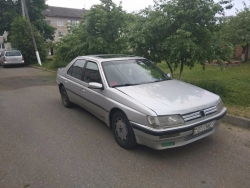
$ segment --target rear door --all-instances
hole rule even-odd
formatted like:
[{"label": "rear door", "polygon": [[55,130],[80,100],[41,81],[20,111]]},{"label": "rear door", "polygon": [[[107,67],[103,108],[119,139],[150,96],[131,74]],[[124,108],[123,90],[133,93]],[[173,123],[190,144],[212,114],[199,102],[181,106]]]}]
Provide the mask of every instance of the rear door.
[{"label": "rear door", "polygon": [[82,88],[84,83],[82,80],[82,76],[83,72],[86,62],[86,60],[82,59],[77,59],[68,70],[66,75],[65,76],[64,83],[63,83],[67,91],[68,96],[71,101],[78,104],[82,106],[84,102],[82,99],[81,95],[82,93]]}]

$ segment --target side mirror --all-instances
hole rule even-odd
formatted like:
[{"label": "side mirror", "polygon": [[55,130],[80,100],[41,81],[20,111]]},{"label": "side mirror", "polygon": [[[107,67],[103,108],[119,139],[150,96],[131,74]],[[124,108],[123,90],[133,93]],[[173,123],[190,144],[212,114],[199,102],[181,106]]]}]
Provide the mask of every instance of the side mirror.
[{"label": "side mirror", "polygon": [[103,85],[99,83],[95,82],[91,82],[88,84],[88,88],[93,89],[103,89]]}]

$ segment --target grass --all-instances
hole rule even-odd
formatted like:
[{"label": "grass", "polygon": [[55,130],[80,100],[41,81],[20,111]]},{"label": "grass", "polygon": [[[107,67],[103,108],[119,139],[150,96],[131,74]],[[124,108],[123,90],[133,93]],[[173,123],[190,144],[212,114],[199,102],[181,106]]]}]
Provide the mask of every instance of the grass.
[{"label": "grass", "polygon": [[[58,67],[57,67],[54,59],[47,59],[47,60],[42,62],[42,68],[49,69],[50,70],[57,71]],[[41,66],[36,63],[35,63],[31,65],[36,66],[40,67]]]},{"label": "grass", "polygon": [[[228,113],[238,116],[245,117],[250,119],[250,62],[246,62],[248,63],[243,63],[239,66],[226,67],[226,68],[221,70],[219,66],[206,65],[205,71],[200,64],[196,64],[192,70],[185,66],[183,73],[183,81],[193,84],[210,91],[219,95],[220,95],[225,105],[228,109]],[[170,72],[165,62],[160,64],[156,64],[165,72]],[[179,68],[175,72],[175,77],[178,78],[179,76]]]},{"label": "grass", "polygon": [[48,60],[42,63],[42,67],[46,69],[51,69],[49,70],[57,71],[58,67],[56,66],[55,61],[53,58],[52,60]]}]

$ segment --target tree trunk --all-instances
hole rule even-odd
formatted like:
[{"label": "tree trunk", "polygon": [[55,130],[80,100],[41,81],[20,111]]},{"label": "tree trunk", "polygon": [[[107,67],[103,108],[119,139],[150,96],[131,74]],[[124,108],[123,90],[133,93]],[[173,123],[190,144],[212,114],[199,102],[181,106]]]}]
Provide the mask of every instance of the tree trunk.
[{"label": "tree trunk", "polygon": [[248,53],[249,49],[249,45],[248,43],[246,47],[245,58],[246,63],[248,60]]},{"label": "tree trunk", "polygon": [[174,78],[174,75],[173,70],[170,64],[170,62],[169,64],[167,60],[165,60],[171,73],[171,77]]},{"label": "tree trunk", "polygon": [[180,73],[179,80],[182,80],[182,76],[184,65],[184,58],[182,58],[181,62]]},{"label": "tree trunk", "polygon": [[242,55],[242,61],[246,61],[246,54],[245,56],[247,45],[243,46],[242,45],[243,50]]}]

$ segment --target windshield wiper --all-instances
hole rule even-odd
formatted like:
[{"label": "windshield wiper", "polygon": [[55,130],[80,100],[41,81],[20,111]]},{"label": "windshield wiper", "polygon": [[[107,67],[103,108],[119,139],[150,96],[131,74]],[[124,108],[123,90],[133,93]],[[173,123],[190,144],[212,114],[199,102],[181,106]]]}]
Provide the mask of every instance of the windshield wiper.
[{"label": "windshield wiper", "polygon": [[169,80],[171,79],[163,79],[159,80],[156,80],[152,82],[149,83],[151,83],[160,82]]},{"label": "windshield wiper", "polygon": [[126,83],[127,84],[123,84],[111,86],[113,88],[118,87],[129,86],[136,85],[138,84],[134,84]]}]

